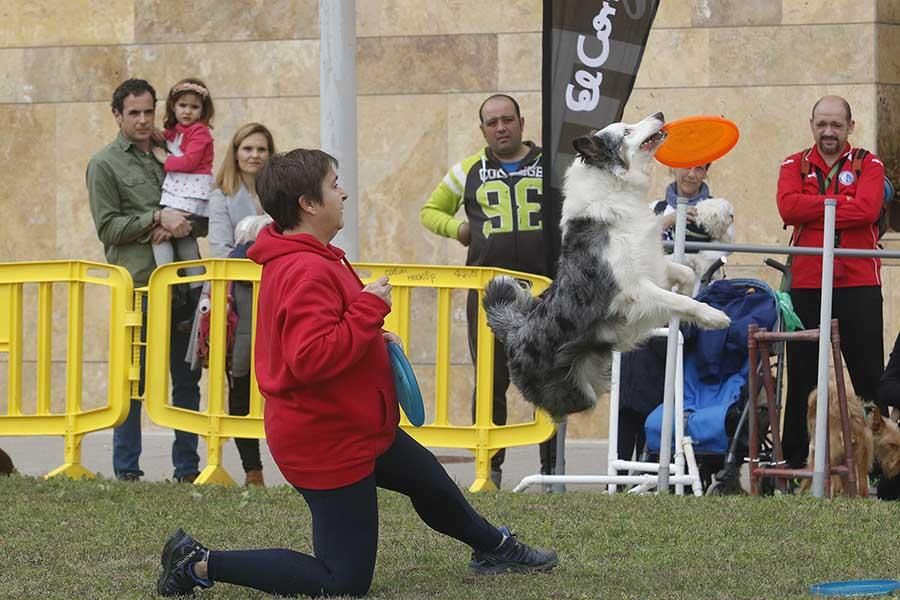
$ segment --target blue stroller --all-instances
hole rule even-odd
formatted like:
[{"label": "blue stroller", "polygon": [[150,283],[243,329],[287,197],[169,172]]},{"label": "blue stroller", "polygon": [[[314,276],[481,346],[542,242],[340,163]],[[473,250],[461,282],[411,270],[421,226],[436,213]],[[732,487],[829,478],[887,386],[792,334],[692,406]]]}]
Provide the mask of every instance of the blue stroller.
[{"label": "blue stroller", "polygon": [[[739,469],[747,450],[747,413],[756,403],[748,401],[748,382],[749,368],[747,336],[749,324],[754,324],[772,331],[780,326],[780,314],[778,300],[772,288],[764,282],[756,279],[725,279],[715,281],[701,291],[695,298],[727,313],[732,321],[727,330],[704,330],[691,326],[685,328],[684,393],[685,435],[691,436],[704,489],[709,493],[731,493],[739,491]],[[660,405],[648,415],[644,425],[648,452],[658,455],[663,409]]]}]

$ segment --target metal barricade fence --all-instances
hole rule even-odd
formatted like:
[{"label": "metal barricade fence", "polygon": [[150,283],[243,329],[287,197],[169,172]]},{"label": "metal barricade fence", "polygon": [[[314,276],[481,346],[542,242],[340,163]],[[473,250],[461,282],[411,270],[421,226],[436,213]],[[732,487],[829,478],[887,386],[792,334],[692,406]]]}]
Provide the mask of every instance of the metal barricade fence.
[{"label": "metal barricade fence", "polygon": [[[262,421],[262,400],[253,376],[249,414],[245,416],[230,415],[226,409],[226,324],[227,312],[221,308],[226,306],[229,281],[240,281],[252,284],[254,305],[258,294],[259,266],[247,260],[221,259],[209,259],[163,265],[153,272],[148,286],[144,402],[147,413],[153,422],[164,427],[199,434],[207,441],[207,464],[194,482],[198,484],[211,483],[233,485],[234,481],[222,465],[222,447],[228,438],[261,438],[265,436]],[[188,410],[169,405],[170,378],[169,365],[172,293],[175,285],[209,282],[210,321],[207,390],[207,404],[205,412]],[[184,269],[192,266],[202,267],[205,273],[197,275],[183,275]],[[251,375],[253,370],[251,357]]]},{"label": "metal barricade fence", "polygon": [[[131,334],[141,326],[141,313],[133,309],[133,285],[129,273],[122,267],[79,260],[67,261],[0,263],[0,353],[5,353],[7,360],[7,414],[0,414],[0,436],[64,436],[64,463],[44,477],[63,475],[75,479],[95,476],[81,464],[81,442],[85,434],[118,426],[128,415],[131,378],[137,379],[138,369],[131,359]],[[104,406],[86,409],[82,407],[85,318],[85,289],[89,284],[109,289],[107,402]],[[67,313],[65,371],[65,404],[63,413],[51,412],[52,388],[53,284],[66,285]],[[23,364],[25,341],[24,289],[32,285],[37,287],[36,331],[27,333],[36,335],[34,413],[24,410]]]},{"label": "metal barricade fence", "polygon": [[[226,312],[217,307],[225,306],[229,281],[252,282],[254,305],[257,297],[260,268],[248,260],[209,259],[162,266],[154,272],[149,284],[145,404],[150,418],[159,425],[203,435],[207,441],[207,464],[195,482],[232,484],[233,480],[221,465],[222,444],[230,437],[264,438],[262,422],[263,402],[254,381],[251,392],[250,413],[246,416],[229,415],[225,409]],[[365,281],[388,275],[392,285],[392,310],[386,319],[385,328],[398,334],[408,349],[410,337],[411,295],[413,288],[437,289],[435,384],[435,420],[419,428],[412,427],[402,414],[401,425],[421,443],[427,446],[470,449],[475,455],[476,479],[470,489],[476,491],[494,489],[490,476],[490,458],[499,448],[536,444],[549,438],[554,432],[553,421],[539,410],[531,422],[502,426],[494,426],[492,417],[493,339],[483,309],[479,306],[478,362],[476,370],[477,393],[475,423],[471,425],[454,425],[449,422],[451,294],[454,289],[481,290],[495,275],[508,274],[529,284],[536,295],[549,286],[550,281],[543,277],[490,268],[375,264],[356,264]],[[174,407],[168,404],[169,308],[173,285],[207,281],[210,286],[210,314],[208,400],[206,412],[195,412]],[[201,275],[183,275],[184,268],[201,265],[206,271]]]},{"label": "metal barricade fence", "polygon": [[[554,433],[555,427],[550,417],[542,411],[536,411],[533,422],[501,426],[493,425],[493,335],[488,325],[481,301],[481,290],[497,275],[506,274],[530,285],[533,294],[539,294],[550,286],[550,280],[544,277],[494,268],[438,266],[360,264],[357,268],[369,271],[371,280],[387,274],[393,287],[392,302],[394,308],[386,320],[385,328],[396,332],[403,339],[404,347],[409,348],[410,310],[411,289],[424,287],[437,288],[437,334],[435,368],[435,420],[419,428],[411,427],[404,416],[401,423],[416,440],[426,446],[471,449],[475,456],[476,477],[469,490],[474,492],[497,489],[490,479],[490,458],[501,448],[535,444],[545,441]],[[449,423],[451,294],[454,289],[479,290],[475,423],[469,427]]]},{"label": "metal barricade fence", "polygon": [[148,287],[144,286],[134,290],[134,297],[133,304],[135,311],[140,313],[141,322],[140,327],[133,329],[131,336],[131,363],[133,366],[130,376],[130,393],[131,399],[143,401],[144,397],[143,391],[140,386],[141,382],[141,355],[146,346],[146,341],[144,335],[146,331],[145,314],[145,309],[147,302]]}]

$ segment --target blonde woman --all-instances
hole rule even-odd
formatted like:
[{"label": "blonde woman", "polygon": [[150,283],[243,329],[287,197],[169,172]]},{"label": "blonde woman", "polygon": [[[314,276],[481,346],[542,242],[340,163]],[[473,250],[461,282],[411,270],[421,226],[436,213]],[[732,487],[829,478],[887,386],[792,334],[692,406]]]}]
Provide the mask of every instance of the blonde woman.
[{"label": "blonde woman", "polygon": [[[240,222],[245,218],[264,214],[256,190],[256,178],[259,171],[275,150],[272,134],[265,126],[258,123],[247,123],[236,131],[227,150],[223,163],[216,174],[215,188],[209,195],[209,241],[212,258],[245,257],[246,245],[236,241],[235,230]],[[247,415],[249,410],[251,380],[250,367],[252,313],[252,287],[239,283],[232,287],[238,319],[229,378],[229,413],[235,415]],[[258,439],[236,439],[235,440],[245,473],[247,485],[264,485]]]}]

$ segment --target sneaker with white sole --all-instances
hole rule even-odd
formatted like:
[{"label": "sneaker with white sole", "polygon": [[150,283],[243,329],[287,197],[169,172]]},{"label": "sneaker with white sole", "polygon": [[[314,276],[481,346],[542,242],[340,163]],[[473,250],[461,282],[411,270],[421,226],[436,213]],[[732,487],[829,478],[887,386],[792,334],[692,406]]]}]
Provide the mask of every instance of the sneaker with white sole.
[{"label": "sneaker with white sole", "polygon": [[544,572],[553,569],[558,563],[558,558],[556,552],[537,548],[533,548],[518,540],[517,536],[505,526],[501,526],[499,530],[503,535],[503,541],[496,549],[487,552],[474,550],[469,567],[472,572],[479,575],[491,575],[509,572],[518,573]]}]

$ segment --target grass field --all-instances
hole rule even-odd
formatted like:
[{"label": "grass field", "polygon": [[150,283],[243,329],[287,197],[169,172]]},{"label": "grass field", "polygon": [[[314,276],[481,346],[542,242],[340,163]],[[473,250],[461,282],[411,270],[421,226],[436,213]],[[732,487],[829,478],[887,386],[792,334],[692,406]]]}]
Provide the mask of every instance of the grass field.
[{"label": "grass field", "polygon": [[[809,598],[809,584],[835,578],[900,578],[900,553],[897,533],[900,504],[875,501],[820,501],[810,498],[750,498],[636,497],[578,493],[555,495],[496,493],[470,496],[473,504],[495,524],[510,524],[525,541],[557,549],[561,564],[551,575],[475,577],[466,572],[469,550],[458,542],[432,532],[421,523],[404,497],[384,491],[380,498],[380,550],[370,598],[416,598],[465,599],[674,599]],[[154,597],[162,541],[179,524],[213,549],[284,547],[310,552],[309,516],[301,496],[288,487],[252,490],[155,483],[45,481],[15,476],[0,479],[0,599],[113,599]],[[265,595],[222,583],[201,594],[204,599],[259,598]]]}]

